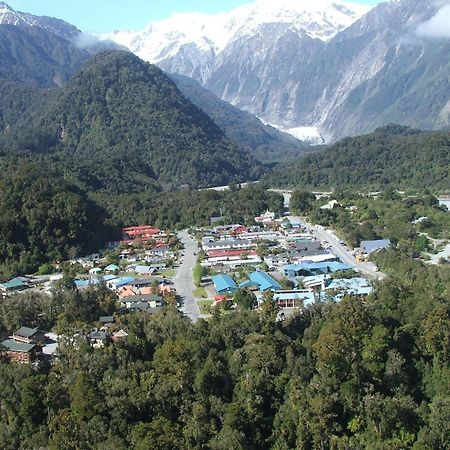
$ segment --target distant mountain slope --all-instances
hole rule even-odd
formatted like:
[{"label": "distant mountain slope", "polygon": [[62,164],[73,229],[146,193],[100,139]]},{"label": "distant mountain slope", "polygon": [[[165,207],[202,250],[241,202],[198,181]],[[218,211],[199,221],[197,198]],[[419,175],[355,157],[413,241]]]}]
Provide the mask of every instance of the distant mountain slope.
[{"label": "distant mountain slope", "polygon": [[377,130],[371,134],[342,140],[318,155],[309,155],[299,159],[295,164],[281,165],[272,173],[265,177],[265,181],[273,187],[296,187],[327,190],[335,188],[355,189],[383,189],[387,187],[398,189],[418,188],[445,191],[450,190],[450,132],[422,132],[408,128],[392,125]]},{"label": "distant mountain slope", "polygon": [[141,33],[118,33],[110,37],[128,46],[134,52],[166,70],[195,78],[219,97],[283,130],[317,128],[329,141],[372,131],[376,128],[393,122],[424,129],[439,129],[450,124],[450,90],[448,75],[450,71],[450,41],[445,20],[440,35],[438,27],[425,34],[423,28],[433,28],[432,18],[437,17],[448,2],[431,0],[395,0],[383,2],[372,8],[330,0],[303,1],[285,0],[275,1],[261,0],[224,15],[187,17],[180,14],[166,21],[154,23]]},{"label": "distant mountain slope", "polygon": [[18,12],[11,8],[6,3],[0,2],[0,78],[29,83],[36,86],[46,88],[64,85],[81,67],[93,54],[110,49],[123,49],[116,43],[105,41],[100,41],[93,37],[84,40],[84,34],[71,24],[55,18],[34,16],[26,13]]},{"label": "distant mountain slope", "polygon": [[313,147],[289,135],[262,123],[258,118],[247,112],[241,110],[222,100],[191,78],[171,73],[170,76],[184,95],[196,105],[204,111],[223,129],[230,140],[246,149],[259,160],[267,163],[283,161],[296,158],[301,154],[315,151],[318,147]]},{"label": "distant mountain slope", "polygon": [[144,188],[155,188],[158,182],[168,189],[184,186],[201,187],[227,184],[231,181],[246,181],[259,178],[263,171],[261,165],[245,152],[229,142],[220,128],[205,114],[184,97],[169,78],[159,69],[144,62],[129,52],[105,52],[91,59],[71,81],[63,88],[40,98],[3,137],[3,148],[11,153],[48,155],[59,160],[67,173],[74,173],[74,177],[92,190],[108,190],[116,192],[127,192]]}]

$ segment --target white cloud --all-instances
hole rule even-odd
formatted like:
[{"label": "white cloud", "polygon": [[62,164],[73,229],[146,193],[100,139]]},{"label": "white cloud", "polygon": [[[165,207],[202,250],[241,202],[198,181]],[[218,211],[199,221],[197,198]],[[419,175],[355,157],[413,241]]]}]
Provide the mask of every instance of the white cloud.
[{"label": "white cloud", "polygon": [[450,5],[447,0],[444,6],[441,7],[437,13],[437,14],[427,21],[421,24],[417,28],[417,35],[421,37],[428,38],[446,38],[450,39]]}]

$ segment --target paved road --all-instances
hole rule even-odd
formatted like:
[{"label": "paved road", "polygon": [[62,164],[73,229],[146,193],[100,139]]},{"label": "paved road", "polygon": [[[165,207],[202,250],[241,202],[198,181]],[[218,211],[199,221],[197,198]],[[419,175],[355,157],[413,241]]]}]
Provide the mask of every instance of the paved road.
[{"label": "paved road", "polygon": [[184,255],[181,259],[177,273],[174,279],[174,286],[176,289],[178,294],[182,299],[183,303],[181,309],[184,314],[189,317],[192,321],[196,322],[199,318],[203,317],[200,312],[199,308],[195,299],[193,296],[193,290],[196,288],[193,280],[193,268],[196,263],[196,258],[195,254],[198,249],[197,242],[191,238],[187,231],[183,231],[178,234],[178,236],[184,247],[183,251]]},{"label": "paved road", "polygon": [[346,264],[358,269],[361,273],[374,280],[381,280],[387,277],[384,273],[377,271],[375,264],[368,262],[358,262],[345,245],[341,244],[337,238],[329,231],[305,222],[306,225],[311,229],[314,236],[321,241],[325,241],[329,243],[334,253]]}]

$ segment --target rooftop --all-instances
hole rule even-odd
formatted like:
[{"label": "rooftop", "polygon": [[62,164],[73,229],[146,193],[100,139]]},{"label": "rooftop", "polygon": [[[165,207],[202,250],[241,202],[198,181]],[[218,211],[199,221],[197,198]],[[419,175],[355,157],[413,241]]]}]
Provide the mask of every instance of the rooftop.
[{"label": "rooftop", "polygon": [[218,293],[221,293],[226,291],[228,292],[232,292],[236,291],[238,287],[234,280],[228,275],[224,274],[220,274],[215,276],[214,277],[213,275],[212,280],[216,289]]},{"label": "rooftop", "polygon": [[5,348],[8,351],[19,352],[24,353],[28,353],[36,347],[36,345],[35,344],[31,344],[21,343],[16,341],[12,339],[8,339],[2,342],[1,341],[0,346]]},{"label": "rooftop", "polygon": [[22,327],[13,334],[16,336],[21,336],[19,337],[29,338],[36,334],[38,332],[38,328],[34,328],[24,327],[25,326]]},{"label": "rooftop", "polygon": [[274,279],[265,272],[255,271],[248,276],[251,282],[256,284],[262,292],[269,290],[277,290],[282,289],[282,286]]}]

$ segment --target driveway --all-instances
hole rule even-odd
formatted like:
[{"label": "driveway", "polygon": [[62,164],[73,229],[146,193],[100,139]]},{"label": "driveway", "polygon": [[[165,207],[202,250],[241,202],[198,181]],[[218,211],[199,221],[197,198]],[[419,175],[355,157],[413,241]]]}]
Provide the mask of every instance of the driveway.
[{"label": "driveway", "polygon": [[184,247],[183,253],[177,273],[174,279],[174,287],[176,288],[177,294],[181,297],[182,301],[181,311],[194,322],[203,317],[200,312],[199,308],[195,299],[193,296],[193,291],[195,288],[193,277],[193,269],[196,263],[196,255],[198,248],[197,242],[186,231],[178,232],[178,237],[183,245]]}]

